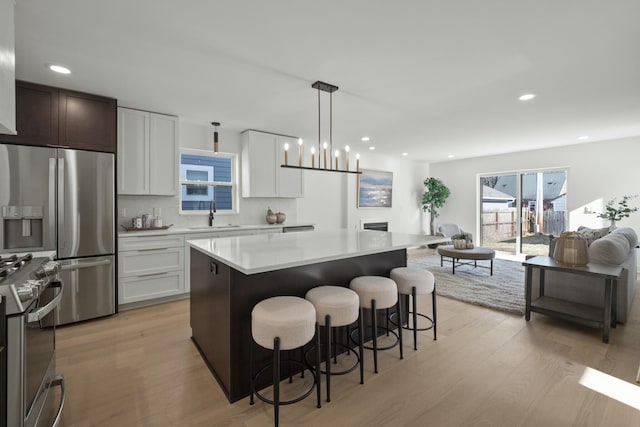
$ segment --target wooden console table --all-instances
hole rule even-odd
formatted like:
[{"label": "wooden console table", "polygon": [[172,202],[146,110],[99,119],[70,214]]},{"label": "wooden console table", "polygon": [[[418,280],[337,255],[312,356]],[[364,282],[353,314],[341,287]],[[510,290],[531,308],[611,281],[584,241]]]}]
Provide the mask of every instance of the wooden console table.
[{"label": "wooden console table", "polygon": [[[526,303],[525,320],[529,321],[531,311],[592,326],[603,328],[603,342],[608,344],[610,327],[616,327],[617,283],[623,271],[622,267],[609,265],[590,263],[585,266],[571,266],[558,263],[551,257],[538,256],[524,261],[522,265],[526,267],[525,295]],[[603,279],[604,293],[603,308],[596,307],[551,297],[545,295],[545,274],[547,270],[564,272],[578,275],[595,277]],[[540,296],[532,301],[532,293],[533,271],[534,267],[540,270],[539,284],[540,288]]]}]

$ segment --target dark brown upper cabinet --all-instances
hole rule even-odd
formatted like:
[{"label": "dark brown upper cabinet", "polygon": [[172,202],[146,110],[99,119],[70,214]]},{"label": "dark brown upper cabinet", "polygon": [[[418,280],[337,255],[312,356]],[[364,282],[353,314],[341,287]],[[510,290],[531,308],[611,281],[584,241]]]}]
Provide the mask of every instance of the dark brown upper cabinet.
[{"label": "dark brown upper cabinet", "polygon": [[107,98],[83,93],[64,90],[59,91],[59,145],[72,148],[115,153],[117,144],[116,137],[116,115],[117,107],[115,99]]},{"label": "dark brown upper cabinet", "polygon": [[116,118],[117,104],[115,99],[20,81],[16,81],[16,117],[17,135],[0,134],[0,142],[17,144],[62,147],[115,153],[117,145],[116,138]]},{"label": "dark brown upper cabinet", "polygon": [[8,143],[45,146],[58,144],[58,89],[46,86],[17,81],[16,86],[16,125],[17,135],[0,134],[0,141]]}]

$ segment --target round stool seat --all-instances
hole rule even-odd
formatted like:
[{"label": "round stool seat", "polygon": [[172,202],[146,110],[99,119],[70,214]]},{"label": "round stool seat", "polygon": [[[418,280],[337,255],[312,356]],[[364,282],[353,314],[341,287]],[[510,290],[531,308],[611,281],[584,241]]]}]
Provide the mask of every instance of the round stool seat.
[{"label": "round stool seat", "polygon": [[433,292],[435,280],[434,275],[429,271],[421,269],[406,267],[400,267],[392,269],[390,276],[392,280],[396,283],[399,294],[412,295],[412,288],[415,287],[417,295],[424,294],[429,294]]},{"label": "round stool seat", "polygon": [[395,305],[398,300],[396,283],[392,279],[379,276],[360,276],[351,280],[350,284],[350,288],[358,294],[360,302],[360,306],[364,308],[371,308],[371,301],[376,300],[376,309],[382,309],[389,308]]},{"label": "round stool seat", "polygon": [[280,296],[266,299],[255,305],[252,311],[252,318],[251,327],[254,341],[266,349],[274,349],[274,337],[280,337],[280,350],[288,350],[300,347],[311,341],[315,333],[316,312],[313,304],[302,298],[290,296]]},{"label": "round stool seat", "polygon": [[357,320],[359,311],[359,298],[357,293],[350,289],[338,286],[319,286],[308,291],[305,298],[313,304],[316,310],[316,319],[319,325],[325,326],[326,315],[331,316],[331,326],[336,327],[349,325],[353,323]]}]

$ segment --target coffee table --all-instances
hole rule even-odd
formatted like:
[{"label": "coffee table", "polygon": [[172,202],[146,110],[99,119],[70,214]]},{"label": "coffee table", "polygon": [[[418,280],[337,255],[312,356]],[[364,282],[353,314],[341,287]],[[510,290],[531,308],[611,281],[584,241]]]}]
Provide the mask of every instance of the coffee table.
[{"label": "coffee table", "polygon": [[[493,249],[477,246],[472,249],[457,249],[452,245],[447,245],[443,246],[439,246],[437,250],[441,257],[441,266],[443,266],[444,262],[452,262],[452,274],[455,275],[455,268],[464,265],[473,265],[475,269],[477,267],[490,269],[490,275],[493,275],[493,261],[495,257],[495,252]],[[477,265],[478,260],[490,260],[490,266]],[[451,260],[444,259],[446,257],[451,258]],[[465,260],[464,262],[459,260]]]}]

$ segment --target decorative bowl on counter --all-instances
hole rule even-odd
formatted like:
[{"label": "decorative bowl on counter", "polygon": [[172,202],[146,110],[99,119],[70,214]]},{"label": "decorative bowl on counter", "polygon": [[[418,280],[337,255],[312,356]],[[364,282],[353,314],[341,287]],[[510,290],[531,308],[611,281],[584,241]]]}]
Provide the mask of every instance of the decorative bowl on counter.
[{"label": "decorative bowl on counter", "polygon": [[286,220],[286,214],[282,213],[283,212],[280,212],[276,213],[276,223],[281,224]]}]

